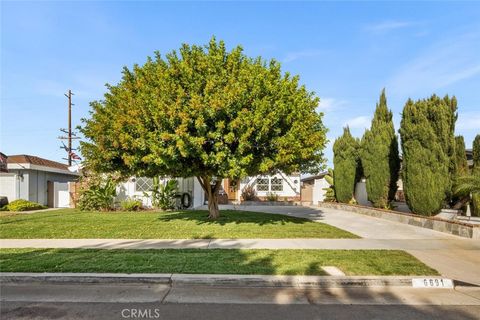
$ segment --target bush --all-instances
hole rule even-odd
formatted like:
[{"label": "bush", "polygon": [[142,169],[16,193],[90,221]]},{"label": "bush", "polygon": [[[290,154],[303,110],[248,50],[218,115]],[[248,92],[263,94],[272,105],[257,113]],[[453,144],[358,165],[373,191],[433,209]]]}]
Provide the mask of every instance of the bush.
[{"label": "bush", "polygon": [[256,200],[257,197],[255,188],[254,187],[249,185],[244,188],[242,192],[242,197],[244,201],[252,201]]},{"label": "bush", "polygon": [[121,200],[120,206],[122,211],[138,211],[142,209],[142,201],[138,199],[132,198],[128,198],[122,201]]},{"label": "bush", "polygon": [[274,193],[269,192],[268,194],[267,192],[266,198],[267,200],[272,202],[277,201],[278,201],[278,195]]},{"label": "bush", "polygon": [[408,206],[413,213],[430,216],[436,214],[449,202],[452,188],[452,178],[451,169],[455,167],[452,163],[453,157],[454,134],[451,128],[452,120],[456,118],[452,102],[447,96],[443,100],[434,95],[430,98],[416,101],[408,100],[403,110],[400,131],[403,154],[402,176],[405,198]]},{"label": "bush", "polygon": [[[153,177],[153,189],[151,190],[151,198],[153,207],[159,208],[163,210],[170,210],[175,208],[176,198],[176,194],[178,190],[178,181],[173,179],[168,181],[164,184],[160,183],[159,177]],[[150,196],[147,192],[143,194],[148,197]]]},{"label": "bush", "polygon": [[116,194],[116,184],[111,177],[95,176],[97,177],[91,177],[84,181],[85,185],[81,187],[78,203],[78,208],[83,211],[96,210],[107,211],[113,209],[114,201]]},{"label": "bush", "polygon": [[334,160],[333,158],[334,166],[334,177],[335,195],[338,202],[345,203],[349,203],[354,196],[355,185],[361,176],[361,165],[359,155],[360,144],[358,139],[357,139],[352,136],[348,127],[344,128],[343,135],[336,139],[333,146]]},{"label": "bush", "polygon": [[45,209],[48,207],[37,203],[33,202],[22,199],[18,199],[11,202],[7,205],[5,206],[6,210],[11,211],[25,211],[34,210]]}]

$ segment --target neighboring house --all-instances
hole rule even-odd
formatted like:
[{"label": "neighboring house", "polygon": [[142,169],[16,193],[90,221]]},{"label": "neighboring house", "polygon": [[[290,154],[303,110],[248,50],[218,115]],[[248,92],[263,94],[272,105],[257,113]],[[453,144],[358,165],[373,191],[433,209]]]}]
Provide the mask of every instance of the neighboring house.
[{"label": "neighboring house", "polygon": [[61,163],[30,155],[12,155],[7,157],[7,172],[0,172],[0,196],[6,196],[9,202],[18,199],[23,199],[36,202],[51,207],[68,207],[70,202],[70,198],[68,190],[68,182],[77,181],[79,174],[70,172],[67,165]]},{"label": "neighboring house", "polygon": [[323,172],[317,175],[309,176],[301,179],[301,200],[302,204],[311,205],[315,205],[324,200],[326,192],[327,191],[323,189],[330,187],[329,183],[325,180],[325,176],[329,172]]},{"label": "neighboring house", "polygon": [[[300,174],[286,175],[279,173],[274,175],[266,176],[248,177],[242,180],[236,180],[224,179],[222,182],[222,188],[219,192],[220,199],[220,203],[238,202],[242,201],[241,195],[245,187],[252,186],[256,191],[259,200],[266,200],[267,194],[272,193],[278,195],[279,200],[287,200],[291,201],[300,200]],[[140,177],[132,177],[127,182],[121,183],[117,190],[117,197],[116,201],[120,201],[126,198],[140,198],[145,206],[151,206],[151,202],[150,197],[145,195],[145,193],[149,194],[153,186],[153,182],[152,178]],[[197,179],[193,177],[187,178],[177,178],[178,184],[178,194],[188,193],[190,196],[191,204],[190,208],[196,208],[205,204],[206,198],[204,191]]]}]

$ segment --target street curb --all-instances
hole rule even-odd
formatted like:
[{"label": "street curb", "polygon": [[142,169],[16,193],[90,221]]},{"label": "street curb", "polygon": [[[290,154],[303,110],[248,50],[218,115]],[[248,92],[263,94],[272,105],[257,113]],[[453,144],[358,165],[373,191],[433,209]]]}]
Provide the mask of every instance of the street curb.
[{"label": "street curb", "polygon": [[[278,287],[315,288],[350,287],[383,287],[412,286],[412,279],[421,277],[403,276],[281,276],[259,275],[227,275],[205,274],[126,274],[104,273],[12,273],[6,272],[0,274],[0,283],[48,283],[52,284],[59,283],[101,283],[105,284],[112,283],[167,284],[173,287],[178,286],[195,286],[244,287]],[[428,277],[433,279],[442,277]]]}]

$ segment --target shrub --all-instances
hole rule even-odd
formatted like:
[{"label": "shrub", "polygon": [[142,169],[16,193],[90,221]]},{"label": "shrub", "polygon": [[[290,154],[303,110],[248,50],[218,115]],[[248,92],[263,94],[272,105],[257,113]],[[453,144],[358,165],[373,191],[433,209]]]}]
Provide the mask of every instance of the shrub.
[{"label": "shrub", "polygon": [[142,201],[138,199],[132,198],[128,198],[120,202],[120,207],[122,211],[138,211],[142,209]]},{"label": "shrub", "polygon": [[117,183],[110,177],[98,176],[93,176],[95,177],[90,177],[83,181],[84,184],[81,188],[79,193],[78,208],[83,211],[94,210],[108,211],[113,209],[115,196],[116,196],[116,187]]},{"label": "shrub", "polygon": [[272,202],[277,201],[278,201],[278,195],[275,193],[269,192],[268,194],[267,192],[266,198],[267,200]]},{"label": "shrub", "polygon": [[405,197],[408,206],[412,212],[424,215],[432,215],[438,213],[450,199],[452,186],[452,171],[455,167],[453,148],[454,144],[454,135],[452,129],[452,122],[455,117],[455,100],[447,97],[442,99],[434,95],[430,98],[416,101],[408,100],[403,110],[400,131],[403,155],[402,174]]},{"label": "shrub", "polygon": [[242,197],[244,201],[254,201],[257,197],[256,191],[254,187],[250,185],[248,186],[246,186],[242,191]]},{"label": "shrub", "polygon": [[342,136],[336,139],[333,147],[334,157],[334,175],[335,195],[338,202],[345,203],[349,203],[352,199],[354,195],[355,184],[359,179],[361,175],[361,167],[359,155],[360,144],[358,140],[352,136],[348,127],[346,127]]},{"label": "shrub", "polygon": [[151,191],[151,195],[144,193],[144,195],[148,197],[151,196],[152,204],[153,207],[159,208],[163,210],[170,210],[175,208],[177,190],[178,188],[178,181],[173,179],[168,181],[163,185],[158,177],[153,177],[153,187]]},{"label": "shrub", "polygon": [[18,199],[11,202],[7,205],[5,206],[6,210],[11,211],[25,211],[34,210],[45,209],[48,207],[37,203],[33,202],[22,199]]},{"label": "shrub", "polygon": [[333,169],[329,168],[328,170],[328,174],[326,174],[324,178],[330,186],[328,188],[324,188],[322,189],[326,191],[325,196],[323,202],[336,202],[335,192],[334,183],[334,173]]}]

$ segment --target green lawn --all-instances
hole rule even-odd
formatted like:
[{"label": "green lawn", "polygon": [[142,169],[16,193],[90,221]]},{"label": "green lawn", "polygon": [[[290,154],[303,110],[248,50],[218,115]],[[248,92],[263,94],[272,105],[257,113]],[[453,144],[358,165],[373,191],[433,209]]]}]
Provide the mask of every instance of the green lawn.
[{"label": "green lawn", "polygon": [[100,272],[123,273],[178,273],[233,274],[294,275],[325,275],[320,266],[336,266],[348,275],[438,275],[438,272],[430,268],[406,252],[385,250],[248,250],[226,249],[173,249],[151,250],[116,250],[94,249],[27,249],[0,249],[0,268],[2,272]]},{"label": "green lawn", "polygon": [[243,211],[225,210],[221,212],[221,217],[215,221],[207,220],[207,211],[152,212],[113,212],[109,213],[93,212],[83,212],[71,209],[53,211],[28,214],[0,215],[0,239],[27,239],[65,238],[134,239],[170,239],[233,238],[359,238],[356,235],[329,225],[300,218],[290,217],[282,215]]}]

